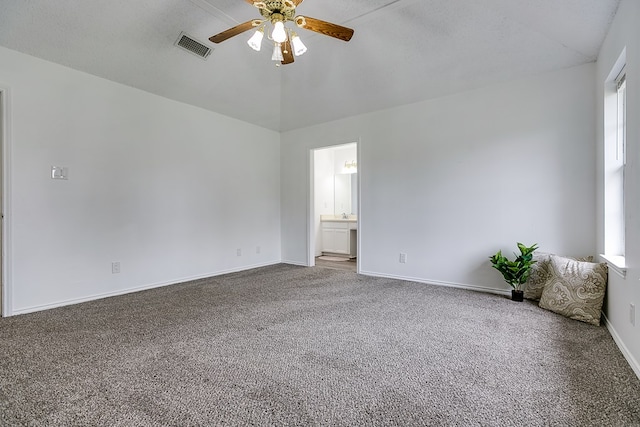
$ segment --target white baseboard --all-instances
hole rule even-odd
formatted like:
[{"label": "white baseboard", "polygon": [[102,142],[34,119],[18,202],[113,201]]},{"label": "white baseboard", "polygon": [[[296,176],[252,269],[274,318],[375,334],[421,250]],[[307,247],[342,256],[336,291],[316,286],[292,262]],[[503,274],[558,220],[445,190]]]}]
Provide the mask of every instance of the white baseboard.
[{"label": "white baseboard", "polygon": [[186,277],[165,282],[161,282],[123,289],[117,291],[91,295],[84,297],[58,301],[53,303],[28,307],[17,310],[15,310],[7,316],[26,314],[86,302],[116,296],[142,291],[171,285],[228,274],[282,263],[278,260],[264,263],[213,272],[201,275]]},{"label": "white baseboard", "polygon": [[604,313],[602,313],[602,317],[604,318],[604,322],[614,341],[627,361],[638,378],[640,380],[640,365],[631,353],[624,343],[624,342],[611,323]]},{"label": "white baseboard", "polygon": [[500,295],[511,296],[511,291],[509,290],[499,289],[474,285],[451,282],[447,282],[435,280],[427,280],[419,278],[404,276],[387,274],[376,272],[364,271],[360,271],[360,274],[369,276],[389,278],[434,285],[438,286],[442,286],[489,293]]},{"label": "white baseboard", "polygon": [[282,260],[281,263],[286,264],[299,266],[308,267],[308,266],[306,263],[302,262],[286,260]]}]

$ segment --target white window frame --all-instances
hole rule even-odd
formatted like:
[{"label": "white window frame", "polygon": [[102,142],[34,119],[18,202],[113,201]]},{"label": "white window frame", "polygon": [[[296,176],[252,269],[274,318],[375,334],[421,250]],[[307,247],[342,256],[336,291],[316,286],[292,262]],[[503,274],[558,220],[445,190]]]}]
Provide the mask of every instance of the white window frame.
[{"label": "white window frame", "polygon": [[604,124],[605,128],[604,143],[604,166],[605,176],[604,199],[604,252],[603,257],[612,269],[624,277],[626,273],[625,246],[625,195],[626,141],[626,73],[623,61],[621,66],[615,67],[611,74],[615,78],[609,79],[605,86],[605,111]]}]

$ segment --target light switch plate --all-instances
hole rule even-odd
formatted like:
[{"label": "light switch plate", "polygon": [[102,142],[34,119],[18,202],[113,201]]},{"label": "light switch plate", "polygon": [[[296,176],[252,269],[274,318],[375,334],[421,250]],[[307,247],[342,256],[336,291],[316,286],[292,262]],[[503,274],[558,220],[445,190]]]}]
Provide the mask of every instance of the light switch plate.
[{"label": "light switch plate", "polygon": [[68,180],[68,168],[66,167],[56,166],[52,166],[51,169],[51,178],[53,179],[57,179]]}]

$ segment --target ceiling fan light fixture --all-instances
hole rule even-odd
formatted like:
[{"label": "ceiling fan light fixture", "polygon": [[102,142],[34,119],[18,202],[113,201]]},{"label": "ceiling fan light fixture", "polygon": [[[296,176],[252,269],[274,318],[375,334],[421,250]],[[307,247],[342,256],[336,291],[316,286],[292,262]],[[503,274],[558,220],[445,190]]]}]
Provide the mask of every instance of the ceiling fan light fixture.
[{"label": "ceiling fan light fixture", "polygon": [[294,53],[296,56],[300,56],[306,52],[307,48],[302,41],[298,35],[294,32],[292,35],[291,40],[292,46]]},{"label": "ceiling fan light fixture", "polygon": [[260,51],[261,50],[261,46],[262,40],[264,36],[264,32],[263,28],[259,28],[254,34],[247,42],[247,43],[250,47],[256,51]]},{"label": "ceiling fan light fixture", "polygon": [[274,49],[271,60],[276,61],[280,62],[284,60],[280,43],[274,43]]},{"label": "ceiling fan light fixture", "polygon": [[271,37],[276,43],[282,43],[287,40],[287,36],[286,31],[284,27],[284,23],[282,21],[278,20],[273,23],[274,27]]},{"label": "ceiling fan light fixture", "polygon": [[293,22],[297,27],[347,42],[351,40],[355,30],[322,20],[296,14],[296,9],[304,0],[244,0],[258,9],[262,18],[243,22],[208,38],[213,43],[220,43],[233,37],[251,30],[256,31],[247,41],[248,45],[256,51],[260,51],[265,37],[275,44],[271,60],[276,61],[276,66],[295,63],[294,57],[303,55],[308,49],[295,32],[286,27],[287,22]]}]

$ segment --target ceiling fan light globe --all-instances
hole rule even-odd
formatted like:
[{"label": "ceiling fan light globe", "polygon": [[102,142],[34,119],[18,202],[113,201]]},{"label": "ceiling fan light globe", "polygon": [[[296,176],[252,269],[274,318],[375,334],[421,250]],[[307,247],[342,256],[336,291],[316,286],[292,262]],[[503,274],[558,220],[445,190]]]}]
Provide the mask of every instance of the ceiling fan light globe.
[{"label": "ceiling fan light globe", "polygon": [[260,51],[261,50],[261,46],[262,40],[264,35],[262,30],[257,30],[254,34],[247,42],[247,43],[250,47],[256,51]]},{"label": "ceiling fan light globe", "polygon": [[292,46],[294,53],[296,56],[300,56],[306,52],[307,48],[302,41],[299,36],[295,35],[296,36],[293,36],[291,40]]},{"label": "ceiling fan light globe", "polygon": [[282,43],[287,40],[287,35],[284,27],[284,23],[281,21],[276,21],[274,24],[274,28],[271,36],[273,40],[277,43]]},{"label": "ceiling fan light globe", "polygon": [[271,59],[274,61],[283,61],[284,59],[282,52],[280,43],[275,43],[273,54]]}]

